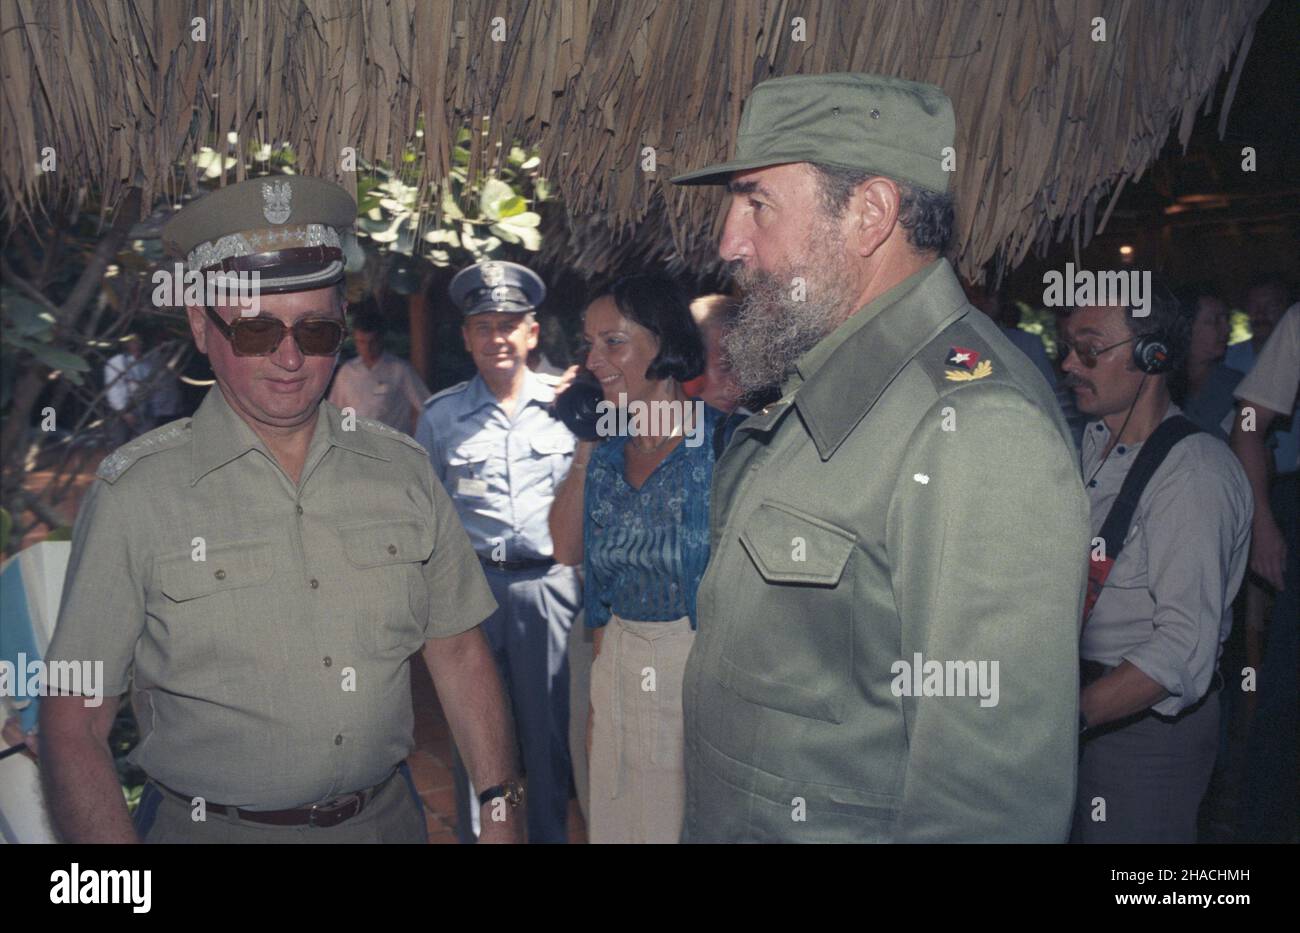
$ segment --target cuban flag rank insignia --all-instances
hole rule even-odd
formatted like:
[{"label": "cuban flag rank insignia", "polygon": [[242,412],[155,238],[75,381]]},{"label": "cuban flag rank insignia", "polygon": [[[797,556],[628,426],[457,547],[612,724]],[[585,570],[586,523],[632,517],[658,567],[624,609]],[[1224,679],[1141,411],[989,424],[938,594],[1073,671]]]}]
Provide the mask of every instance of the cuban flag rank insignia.
[{"label": "cuban flag rank insignia", "polygon": [[976,351],[961,347],[952,347],[945,361],[948,366],[959,366],[970,371],[974,369],[979,358],[980,354]]}]

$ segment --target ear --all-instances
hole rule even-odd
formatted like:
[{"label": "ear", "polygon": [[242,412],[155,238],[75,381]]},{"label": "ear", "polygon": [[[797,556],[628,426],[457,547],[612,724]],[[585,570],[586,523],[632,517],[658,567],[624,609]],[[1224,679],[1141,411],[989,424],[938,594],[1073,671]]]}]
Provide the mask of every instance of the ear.
[{"label": "ear", "polygon": [[897,184],[888,178],[874,176],[860,184],[852,196],[846,211],[846,220],[850,223],[846,233],[849,247],[856,256],[867,257],[873,255],[889,238],[897,226],[901,198]]},{"label": "ear", "polygon": [[206,354],[206,346],[207,330],[209,325],[204,308],[195,306],[186,306],[186,312],[188,321],[196,347],[200,353]]},{"label": "ear", "polygon": [[534,319],[529,324],[526,346],[529,351],[536,349],[539,341],[540,327],[539,323]]},{"label": "ear", "polygon": [[468,353],[473,357],[473,348],[471,344],[468,325],[462,324],[462,335],[465,348]]}]

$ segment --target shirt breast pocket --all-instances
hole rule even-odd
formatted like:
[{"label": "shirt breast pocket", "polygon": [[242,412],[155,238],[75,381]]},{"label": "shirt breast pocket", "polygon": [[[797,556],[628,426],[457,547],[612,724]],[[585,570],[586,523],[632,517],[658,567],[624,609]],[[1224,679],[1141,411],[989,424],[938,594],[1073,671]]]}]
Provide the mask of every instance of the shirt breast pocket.
[{"label": "shirt breast pocket", "polygon": [[348,594],[352,603],[357,642],[362,650],[377,656],[405,657],[415,652],[424,643],[431,606],[428,587],[423,571],[434,550],[434,536],[431,528],[423,522],[405,518],[370,520],[338,527],[344,551],[353,572],[349,575]]},{"label": "shirt breast pocket", "polygon": [[447,457],[447,479],[446,486],[452,496],[458,498],[480,498],[486,495],[486,472],[487,462],[493,453],[494,445],[482,442],[475,444],[463,444],[450,451]]},{"label": "shirt breast pocket", "polygon": [[576,446],[576,437],[567,430],[551,431],[533,436],[530,441],[532,457],[557,487],[564,478]]},{"label": "shirt breast pocket", "polygon": [[202,560],[195,560],[193,550],[159,558],[156,572],[161,599],[151,600],[151,614],[161,620],[166,629],[167,671],[186,685],[197,688],[222,682],[241,672],[255,670],[260,652],[254,628],[244,629],[249,620],[263,622],[272,603],[266,592],[275,575],[275,546],[271,540],[262,540],[206,545]]},{"label": "shirt breast pocket", "polygon": [[720,665],[723,685],[755,704],[799,716],[835,723],[840,722],[852,672],[854,610],[851,583],[843,580],[855,547],[856,536],[832,523],[780,502],[763,502],[746,523],[739,540],[751,562],[748,568],[758,579],[735,581],[736,604],[730,609]]}]

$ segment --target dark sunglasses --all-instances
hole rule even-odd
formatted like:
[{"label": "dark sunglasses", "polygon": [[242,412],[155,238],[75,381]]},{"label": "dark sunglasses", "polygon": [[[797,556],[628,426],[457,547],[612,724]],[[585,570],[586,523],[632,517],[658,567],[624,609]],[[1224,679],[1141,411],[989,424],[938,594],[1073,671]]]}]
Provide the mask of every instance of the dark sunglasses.
[{"label": "dark sunglasses", "polygon": [[333,319],[308,318],[297,321],[290,328],[281,321],[271,317],[241,317],[229,324],[210,306],[205,306],[207,316],[230,343],[235,356],[269,356],[277,350],[286,333],[291,330],[299,350],[305,355],[328,356],[337,353],[346,336],[346,329],[342,321]]},{"label": "dark sunglasses", "polygon": [[1063,340],[1059,342],[1062,355],[1060,360],[1064,361],[1073,351],[1086,368],[1095,368],[1101,355],[1112,349],[1133,342],[1137,337],[1131,337],[1125,340],[1103,348],[1087,347],[1080,347]]}]

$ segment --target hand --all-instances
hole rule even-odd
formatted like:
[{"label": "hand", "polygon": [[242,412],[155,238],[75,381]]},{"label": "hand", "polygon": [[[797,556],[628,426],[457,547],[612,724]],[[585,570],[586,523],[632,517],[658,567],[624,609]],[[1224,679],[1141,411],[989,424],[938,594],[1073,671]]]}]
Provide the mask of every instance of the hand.
[{"label": "hand", "polygon": [[1284,577],[1287,554],[1287,546],[1281,532],[1271,514],[1264,514],[1254,524],[1250,558],[1250,569],[1280,592],[1284,590]]},{"label": "hand", "polygon": [[21,728],[19,716],[13,716],[5,722],[0,733],[0,738],[6,748],[26,743],[26,751],[21,753],[34,762],[38,761],[38,744],[36,731],[33,730],[24,734]]},{"label": "hand", "polygon": [[[504,803],[505,819],[498,821],[493,819],[495,800],[490,800],[480,808],[480,831],[478,839],[479,844],[521,844],[525,842],[524,828],[525,824],[523,805],[515,809]],[[499,807],[496,812],[501,813]]]},{"label": "hand", "polygon": [[560,376],[554,388],[554,392],[557,396],[561,394],[572,385],[580,370],[580,366],[575,364],[563,372]]}]

